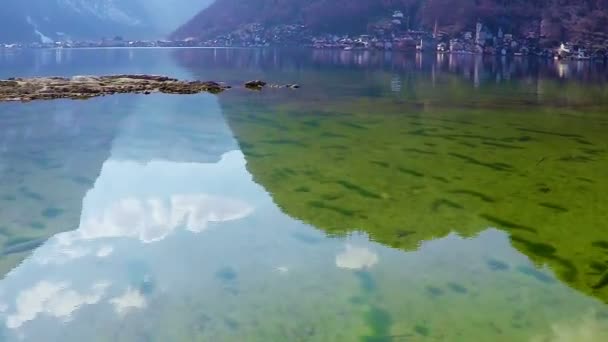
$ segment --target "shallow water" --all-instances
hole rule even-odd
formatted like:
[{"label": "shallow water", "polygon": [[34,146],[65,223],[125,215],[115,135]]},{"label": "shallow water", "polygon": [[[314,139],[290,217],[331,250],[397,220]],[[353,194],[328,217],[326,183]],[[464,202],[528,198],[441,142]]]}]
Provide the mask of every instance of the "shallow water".
[{"label": "shallow water", "polygon": [[301,83],[299,91],[271,90],[255,93],[236,89],[220,95],[169,96],[165,95],[107,97],[85,101],[61,101],[0,105],[0,245],[0,305],[0,336],[7,341],[254,341],[600,341],[608,340],[608,203],[604,198],[608,190],[606,70],[602,66],[539,64],[523,61],[499,63],[472,59],[313,51],[111,49],[22,52],[0,55],[0,76],[130,73],[161,73],[184,77],[236,82],[257,78],[279,83]]}]

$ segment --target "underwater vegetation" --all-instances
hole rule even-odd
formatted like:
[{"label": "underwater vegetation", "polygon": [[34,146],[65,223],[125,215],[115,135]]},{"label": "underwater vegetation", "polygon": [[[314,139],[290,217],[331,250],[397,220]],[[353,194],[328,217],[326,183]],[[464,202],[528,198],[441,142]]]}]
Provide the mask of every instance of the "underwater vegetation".
[{"label": "underwater vegetation", "polygon": [[[608,191],[608,179],[602,176],[608,168],[608,142],[599,122],[606,119],[601,107],[556,107],[561,95],[552,92],[532,105],[501,97],[491,90],[474,93],[469,107],[451,105],[461,97],[455,90],[432,91],[423,84],[412,94],[405,94],[398,100],[391,96],[375,97],[350,94],[319,102],[310,101],[303,95],[295,99],[267,97],[224,98],[226,118],[246,156],[248,169],[256,181],[267,189],[284,212],[334,236],[362,230],[374,241],[407,251],[416,250],[422,241],[443,237],[453,232],[465,237],[473,236],[490,227],[510,233],[512,245],[538,265],[547,265],[550,272],[574,288],[608,303],[608,243],[604,244],[608,218],[608,202],[601,200]],[[548,282],[551,275],[529,269],[520,269],[493,259],[487,261],[488,268],[494,271],[514,270],[543,282]],[[418,102],[420,106],[403,106],[403,101]],[[462,291],[459,286],[450,286],[452,292]],[[584,103],[584,94],[577,92]]]}]

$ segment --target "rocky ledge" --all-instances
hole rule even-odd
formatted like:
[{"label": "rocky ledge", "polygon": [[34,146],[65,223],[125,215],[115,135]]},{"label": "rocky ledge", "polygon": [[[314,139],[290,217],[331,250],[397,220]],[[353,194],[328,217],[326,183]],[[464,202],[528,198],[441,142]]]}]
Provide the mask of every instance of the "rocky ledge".
[{"label": "rocky ledge", "polygon": [[[0,80],[0,101],[21,101],[46,100],[66,98],[73,99],[86,99],[101,96],[125,93],[148,94],[157,92],[171,94],[195,94],[205,92],[218,94],[232,87],[227,85],[211,81],[184,81],[164,76],[148,75],[112,75],[110,76],[77,76],[69,78],[61,77],[13,78],[5,80]],[[244,86],[248,89],[260,90],[267,85],[264,81],[249,81]],[[286,85],[281,87],[296,88],[296,85]],[[250,85],[255,82],[255,87]]]}]

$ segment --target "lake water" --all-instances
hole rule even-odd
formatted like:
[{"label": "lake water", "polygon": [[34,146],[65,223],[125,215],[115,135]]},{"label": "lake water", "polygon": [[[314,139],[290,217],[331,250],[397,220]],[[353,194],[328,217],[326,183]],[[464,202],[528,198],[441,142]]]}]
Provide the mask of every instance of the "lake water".
[{"label": "lake water", "polygon": [[253,93],[237,88],[219,95],[121,95],[88,100],[0,104],[0,340],[5,341],[578,341],[608,341],[608,72],[600,64],[486,60],[467,56],[421,56],[364,52],[200,49],[24,50],[0,53],[0,76],[154,73],[189,79],[225,81],[236,85],[250,79],[302,84],[301,90],[271,89]]}]

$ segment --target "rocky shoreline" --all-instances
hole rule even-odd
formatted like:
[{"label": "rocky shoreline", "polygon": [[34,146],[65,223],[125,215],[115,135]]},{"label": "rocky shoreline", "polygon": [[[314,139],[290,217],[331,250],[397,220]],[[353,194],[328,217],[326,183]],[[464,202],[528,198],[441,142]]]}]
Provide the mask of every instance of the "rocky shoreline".
[{"label": "rocky shoreline", "polygon": [[[15,101],[27,102],[37,100],[68,99],[87,99],[102,96],[127,93],[140,94],[162,93],[169,94],[195,94],[204,92],[217,94],[233,87],[225,84],[211,81],[185,81],[165,76],[151,75],[111,75],[109,76],[75,76],[70,78],[59,77],[12,78],[5,80],[0,80],[0,102]],[[256,80],[244,83],[244,88],[252,90],[260,90],[267,86],[266,82]],[[268,87],[279,88],[299,88],[299,85],[271,85]]]}]

